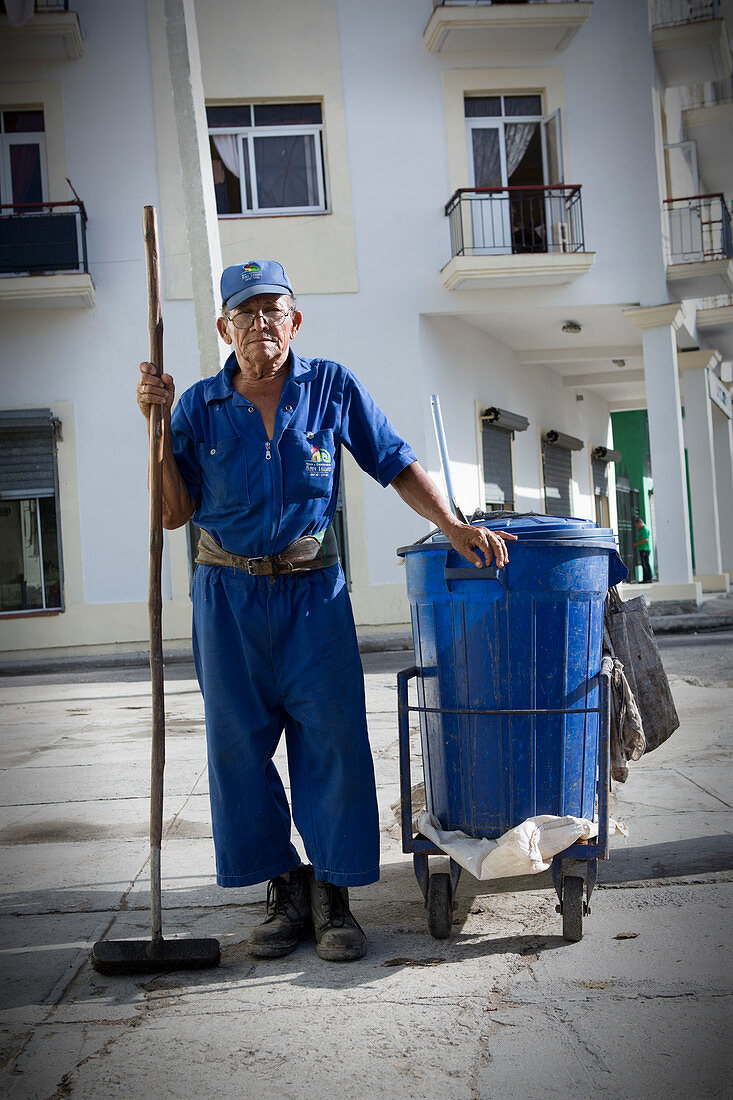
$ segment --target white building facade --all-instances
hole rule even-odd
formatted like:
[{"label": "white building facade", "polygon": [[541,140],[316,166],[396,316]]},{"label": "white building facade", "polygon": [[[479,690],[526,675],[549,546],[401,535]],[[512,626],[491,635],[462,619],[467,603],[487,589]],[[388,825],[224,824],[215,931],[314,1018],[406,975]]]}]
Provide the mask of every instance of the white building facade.
[{"label": "white building facade", "polygon": [[[146,0],[101,6],[79,0],[72,11],[40,12],[22,27],[1,27],[3,144],[2,220],[8,227],[0,290],[1,357],[0,437],[7,473],[0,481],[0,650],[5,654],[90,652],[144,647],[147,551],[146,432],[132,394],[139,360],[148,356],[141,209],[155,203],[161,228],[166,365],[180,390],[221,365],[214,325],[221,266],[249,259],[277,258],[289,272],[305,319],[294,350],[338,359],[362,379],[439,482],[429,394],[440,394],[458,501],[464,511],[506,509],[583,516],[617,526],[612,411],[648,409],[659,577],[650,597],[699,600],[702,588],[727,589],[733,543],[733,472],[728,365],[733,357],[733,253],[729,225],[733,158],[728,27],[721,4],[616,0],[506,4],[317,0]],[[370,482],[346,456],[342,487],[344,544],[357,623],[387,625],[409,619],[403,573],[394,550],[426,530],[393,493]],[[190,638],[190,541],[184,529],[166,538],[164,630],[170,647]],[[686,452],[693,515],[696,576],[691,567]],[[51,216],[61,245],[49,260]],[[32,218],[47,249],[33,252]]]}]

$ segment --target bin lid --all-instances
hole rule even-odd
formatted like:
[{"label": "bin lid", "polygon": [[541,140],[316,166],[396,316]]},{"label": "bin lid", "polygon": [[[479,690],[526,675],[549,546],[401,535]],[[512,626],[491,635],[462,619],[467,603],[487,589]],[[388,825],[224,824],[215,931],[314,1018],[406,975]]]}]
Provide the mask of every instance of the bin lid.
[{"label": "bin lid", "polygon": [[[550,545],[601,550],[609,552],[611,556],[609,564],[609,581],[612,586],[626,578],[628,571],[618,555],[616,537],[612,529],[599,527],[594,521],[578,517],[558,517],[541,514],[517,514],[508,516],[504,513],[495,519],[489,517],[471,521],[473,526],[514,533],[520,542],[530,542],[534,545]],[[436,531],[426,538],[408,546],[400,547],[396,552],[402,556],[411,552],[443,550],[451,544],[442,532]]]}]

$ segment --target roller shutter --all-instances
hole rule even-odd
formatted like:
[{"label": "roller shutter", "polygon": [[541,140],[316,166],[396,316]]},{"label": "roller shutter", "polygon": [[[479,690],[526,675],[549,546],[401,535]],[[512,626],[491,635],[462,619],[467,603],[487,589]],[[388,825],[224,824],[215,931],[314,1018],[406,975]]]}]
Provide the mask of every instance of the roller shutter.
[{"label": "roller shutter", "polygon": [[568,516],[572,515],[571,496],[571,480],[572,474],[571,451],[564,447],[545,441],[543,448],[543,459],[544,469],[546,514],[556,516]]},{"label": "roller shutter", "polygon": [[54,422],[50,410],[20,410],[0,413],[0,499],[8,500],[44,497],[54,497],[56,493],[56,463]]},{"label": "roller shutter", "polygon": [[592,464],[594,495],[608,497],[608,462],[593,457]]},{"label": "roller shutter", "polygon": [[482,426],[482,450],[485,506],[489,509],[493,506],[498,505],[505,509],[514,510],[513,475],[511,446],[512,432],[483,421]]}]

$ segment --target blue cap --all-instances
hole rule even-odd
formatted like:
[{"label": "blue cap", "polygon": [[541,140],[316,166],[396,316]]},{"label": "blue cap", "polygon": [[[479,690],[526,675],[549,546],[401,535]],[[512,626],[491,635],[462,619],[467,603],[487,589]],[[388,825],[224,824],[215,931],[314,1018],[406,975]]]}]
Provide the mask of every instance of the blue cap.
[{"label": "blue cap", "polygon": [[256,295],[263,293],[288,294],[292,296],[293,292],[287,274],[280,263],[270,260],[251,261],[227,267],[222,273],[220,286],[222,302],[230,309]]}]

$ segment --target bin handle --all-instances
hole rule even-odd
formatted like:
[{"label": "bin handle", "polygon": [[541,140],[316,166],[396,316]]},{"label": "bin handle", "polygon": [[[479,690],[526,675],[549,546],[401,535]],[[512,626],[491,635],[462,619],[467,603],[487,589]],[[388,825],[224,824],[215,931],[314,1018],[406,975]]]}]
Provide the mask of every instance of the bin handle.
[{"label": "bin handle", "polygon": [[494,564],[489,566],[479,567],[473,566],[467,567],[445,568],[445,577],[446,581],[455,580],[464,580],[485,579],[501,581],[499,574],[502,570]]}]

